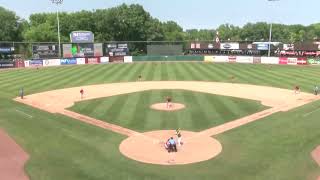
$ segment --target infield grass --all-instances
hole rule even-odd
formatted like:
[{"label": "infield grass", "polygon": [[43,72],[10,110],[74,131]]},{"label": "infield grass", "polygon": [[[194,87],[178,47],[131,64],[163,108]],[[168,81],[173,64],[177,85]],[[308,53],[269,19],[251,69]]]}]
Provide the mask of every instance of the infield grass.
[{"label": "infield grass", "polygon": [[[143,132],[155,130],[163,130],[176,129],[180,128],[184,130],[199,131],[213,127],[263,110],[267,108],[257,101],[237,98],[183,90],[154,90],[150,91],[145,91],[97,99],[78,102],[70,109],[76,112],[90,116],[100,120],[138,131]],[[150,109],[150,105],[158,103],[163,103],[166,96],[173,97],[174,102],[183,104],[187,107],[179,111],[171,112],[167,112]]]},{"label": "infield grass", "polygon": [[[31,180],[55,180],[59,179],[76,180],[103,180],[107,179],[134,180],[210,180],[214,179],[223,180],[300,180],[304,179],[313,180],[320,175],[320,169],[312,159],[309,153],[320,144],[320,120],[320,102],[315,102],[306,106],[286,112],[277,113],[263,119],[216,136],[223,146],[223,152],[217,158],[204,162],[195,164],[179,166],[162,166],[143,164],[126,158],[119,153],[118,146],[125,137],[118,134],[83,123],[61,115],[47,113],[15,102],[11,99],[18,95],[19,88],[24,87],[27,94],[62,88],[102,83],[136,81],[137,77],[141,74],[144,80],[194,80],[231,82],[231,76],[235,77],[234,82],[278,87],[291,89],[297,83],[303,91],[312,92],[313,84],[319,84],[320,67],[277,66],[261,65],[227,64],[185,63],[139,63],[137,64],[91,65],[81,66],[57,67],[42,69],[27,69],[4,71],[0,71],[0,127],[6,130],[31,156],[26,168]],[[16,111],[17,109],[31,116],[31,118]]]}]

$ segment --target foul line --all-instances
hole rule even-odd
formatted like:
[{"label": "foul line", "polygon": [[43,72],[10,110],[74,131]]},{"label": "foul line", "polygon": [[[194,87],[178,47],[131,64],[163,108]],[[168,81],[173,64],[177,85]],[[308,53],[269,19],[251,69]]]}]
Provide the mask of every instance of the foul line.
[{"label": "foul line", "polygon": [[306,117],[315,112],[319,110],[320,110],[320,108],[318,108],[314,110],[303,115],[303,117]]},{"label": "foul line", "polygon": [[17,113],[18,111],[19,113],[24,115],[30,118],[33,118],[33,116],[22,111],[18,109],[15,109]]}]

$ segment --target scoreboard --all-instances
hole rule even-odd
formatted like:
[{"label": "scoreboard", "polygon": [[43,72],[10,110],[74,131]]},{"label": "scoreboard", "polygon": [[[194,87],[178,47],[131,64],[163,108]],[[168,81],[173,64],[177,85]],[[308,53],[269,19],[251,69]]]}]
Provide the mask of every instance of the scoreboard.
[{"label": "scoreboard", "polygon": [[63,44],[63,57],[66,58],[73,58],[71,57],[79,58],[94,57],[98,57],[103,56],[103,44],[101,43],[75,43],[71,44]]},{"label": "scoreboard", "polygon": [[47,58],[55,58],[59,57],[59,48],[57,44],[49,45],[50,44],[45,44],[37,45],[33,44],[32,47],[32,52],[33,58],[37,59],[42,58],[40,59]]},{"label": "scoreboard", "polygon": [[114,43],[110,44],[106,44],[106,46],[105,51],[107,56],[125,56],[129,55],[129,51],[128,44],[124,43]]}]

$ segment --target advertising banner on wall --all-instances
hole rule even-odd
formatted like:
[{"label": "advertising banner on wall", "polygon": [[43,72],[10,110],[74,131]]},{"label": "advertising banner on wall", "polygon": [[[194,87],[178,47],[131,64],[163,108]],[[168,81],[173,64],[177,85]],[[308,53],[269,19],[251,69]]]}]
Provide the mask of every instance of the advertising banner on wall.
[{"label": "advertising banner on wall", "polygon": [[123,43],[119,44],[115,44],[117,43],[113,44],[107,44],[106,47],[106,54],[109,56],[124,56],[129,55],[129,51],[128,44]]},{"label": "advertising banner on wall", "polygon": [[288,51],[294,51],[294,46],[295,48],[294,44],[283,44],[283,50]]},{"label": "advertising banner on wall", "polygon": [[236,61],[238,63],[247,63],[252,64],[253,62],[253,57],[251,56],[237,56]]},{"label": "advertising banner on wall", "polygon": [[[72,44],[72,56],[75,57],[93,57],[94,55],[94,44],[90,43],[85,43],[87,44],[82,43],[80,44]],[[98,51],[100,51],[99,48]]]},{"label": "advertising banner on wall", "polygon": [[10,54],[14,52],[15,48],[13,47],[0,47],[0,54]]},{"label": "advertising banner on wall", "polygon": [[261,64],[261,57],[253,57],[253,63],[256,64]]},{"label": "advertising banner on wall", "polygon": [[257,45],[257,50],[268,50],[269,48],[268,44],[266,43],[260,43],[258,44]]},{"label": "advertising banner on wall", "polygon": [[310,58],[306,61],[308,61],[308,64],[315,65],[320,65],[320,59],[312,58]]},{"label": "advertising banner on wall", "polygon": [[215,56],[204,56],[204,62],[214,62],[214,60]]},{"label": "advertising banner on wall", "polygon": [[237,59],[237,56],[228,56],[228,59],[229,63],[236,63]]},{"label": "advertising banner on wall", "polygon": [[287,60],[287,64],[292,65],[297,65],[297,58],[288,58]]},{"label": "advertising banner on wall", "polygon": [[235,50],[239,49],[239,45],[240,47],[239,43],[221,43],[220,45],[220,49],[229,50],[230,49],[231,50]]},{"label": "advertising banner on wall", "polygon": [[39,59],[35,60],[30,60],[29,62],[31,67],[39,67],[43,66],[43,60],[42,59]]},{"label": "advertising banner on wall", "polygon": [[109,57],[100,57],[100,63],[107,64],[105,63],[109,63]]},{"label": "advertising banner on wall", "polygon": [[124,56],[124,63],[132,63],[133,61],[132,56]]},{"label": "advertising banner on wall", "polygon": [[100,62],[100,58],[86,58],[85,61],[86,59],[86,64],[99,64]]},{"label": "advertising banner on wall", "polygon": [[279,64],[279,58],[277,57],[261,57],[261,63],[264,64]]},{"label": "advertising banner on wall", "polygon": [[25,67],[24,61],[20,59],[18,60],[17,58],[15,61],[15,67],[17,68],[21,68]]},{"label": "advertising banner on wall", "polygon": [[307,59],[303,57],[301,57],[297,59],[297,64],[300,65],[307,65]]},{"label": "advertising banner on wall", "polygon": [[282,65],[288,64],[288,58],[286,57],[280,57],[279,60],[279,64],[284,64]]},{"label": "advertising banner on wall", "polygon": [[93,43],[94,41],[94,34],[92,32],[88,31],[74,31],[70,33],[70,37],[71,43]]},{"label": "advertising banner on wall", "polygon": [[73,65],[77,64],[77,62],[76,58],[72,58],[68,59],[60,59],[61,66],[62,65]]},{"label": "advertising banner on wall", "polygon": [[225,63],[230,61],[229,60],[228,56],[212,56],[213,63],[214,62],[221,63]]},{"label": "advertising banner on wall", "polygon": [[45,44],[37,45],[33,44],[32,47],[33,58],[57,58],[59,55],[59,46],[54,44],[46,45]]},{"label": "advertising banner on wall", "polygon": [[46,59],[48,60],[43,60],[43,66],[47,67],[48,66],[57,66],[61,65],[60,59]]},{"label": "advertising banner on wall", "polygon": [[0,68],[14,68],[15,67],[15,63],[12,61],[0,61]]},{"label": "advertising banner on wall", "polygon": [[76,58],[78,66],[79,65],[87,64],[86,63],[86,62],[85,58]]},{"label": "advertising banner on wall", "polygon": [[73,57],[72,52],[72,44],[63,44],[63,57],[65,58],[69,58]]},{"label": "advertising banner on wall", "polygon": [[99,57],[103,56],[103,44],[101,43],[95,43],[94,46],[94,55],[95,57]]},{"label": "advertising banner on wall", "polygon": [[28,60],[24,61],[24,67],[30,67],[30,62],[31,61]]}]

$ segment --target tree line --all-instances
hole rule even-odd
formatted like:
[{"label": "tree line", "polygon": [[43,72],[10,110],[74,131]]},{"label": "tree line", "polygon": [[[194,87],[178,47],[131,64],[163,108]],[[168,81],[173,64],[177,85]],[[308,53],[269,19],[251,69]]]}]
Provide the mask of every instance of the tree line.
[{"label": "tree line", "polygon": [[[228,24],[224,24],[215,29],[193,29],[185,30],[174,21],[169,21],[163,22],[158,19],[151,16],[141,5],[135,4],[129,5],[123,4],[119,6],[107,9],[102,9],[91,11],[82,11],[70,13],[64,12],[60,13],[60,18],[61,38],[62,42],[69,42],[69,36],[70,32],[78,30],[91,31],[95,34],[95,41],[99,42],[114,41],[203,41],[214,40],[217,32],[219,32],[219,37],[221,41],[268,41],[270,24],[264,22],[248,23],[241,27]],[[0,41],[37,42],[57,42],[57,22],[55,13],[38,13],[30,15],[29,20],[25,20],[19,17],[12,11],[0,7]],[[290,43],[310,41],[320,38],[320,23],[307,26],[299,25],[295,25],[273,24],[273,41],[277,41]]]}]

